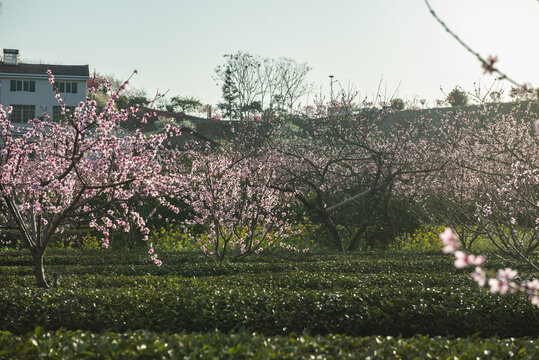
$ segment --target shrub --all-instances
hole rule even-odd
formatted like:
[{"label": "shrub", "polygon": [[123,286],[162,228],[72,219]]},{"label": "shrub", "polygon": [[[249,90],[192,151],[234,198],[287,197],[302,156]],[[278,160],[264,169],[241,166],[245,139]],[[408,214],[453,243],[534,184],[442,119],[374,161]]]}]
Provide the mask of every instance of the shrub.
[{"label": "shrub", "polygon": [[305,333],[301,334],[292,333],[285,336],[267,336],[247,331],[227,334],[215,331],[207,333],[178,334],[155,333],[142,330],[119,333],[95,333],[87,331],[77,331],[61,330],[54,332],[45,331],[39,327],[21,337],[7,332],[0,332],[0,356],[25,359],[46,358],[147,358],[158,359],[179,358],[230,359],[267,359],[271,358],[288,359],[308,358],[317,359],[327,358],[336,359],[365,358],[387,359],[404,358],[447,358],[474,359],[487,357],[492,358],[505,358],[532,359],[539,345],[536,339],[502,339],[492,338],[486,339],[476,338],[462,339],[422,336],[418,335],[410,338],[375,336],[365,337],[353,337],[338,335],[313,336]]},{"label": "shrub", "polygon": [[404,234],[398,237],[390,247],[395,250],[401,250],[421,252],[430,251],[439,251],[443,248],[439,236],[440,231],[443,231],[444,226],[423,226],[415,231],[413,234]]},{"label": "shrub", "polygon": [[150,234],[149,240],[159,252],[161,250],[168,251],[199,250],[198,246],[194,243],[191,235],[184,233],[180,227],[172,224],[169,224],[153,230]]},{"label": "shrub", "polygon": [[[48,257],[50,274],[58,274],[58,287],[46,290],[25,286],[33,274],[30,267],[21,266],[31,262],[31,257],[14,251],[2,254],[0,272],[0,328],[21,334],[32,330],[38,325],[50,330],[61,328],[97,331],[125,331],[139,329],[170,332],[219,330],[225,332],[243,329],[270,335],[307,331],[312,334],[337,333],[354,336],[376,335],[409,336],[416,334],[467,336],[478,333],[482,336],[539,336],[539,314],[522,293],[500,298],[483,290],[478,292],[472,280],[467,278],[464,271],[452,268],[452,260],[444,256],[406,253],[375,254],[356,256],[302,254],[298,255],[261,255],[240,263],[224,262],[217,266],[209,259],[193,253],[162,253],[164,264],[160,269],[150,264],[151,260],[140,252],[100,251],[74,251],[73,256],[66,256],[67,250],[54,250]],[[518,273],[526,277],[529,271],[524,268]]]},{"label": "shrub", "polygon": [[466,106],[468,103],[468,96],[464,91],[459,89],[460,88],[454,88],[448,95],[446,100],[447,100],[452,107]]},{"label": "shrub", "polygon": [[404,100],[400,98],[393,98],[390,103],[391,109],[398,111],[403,110],[405,106]]}]

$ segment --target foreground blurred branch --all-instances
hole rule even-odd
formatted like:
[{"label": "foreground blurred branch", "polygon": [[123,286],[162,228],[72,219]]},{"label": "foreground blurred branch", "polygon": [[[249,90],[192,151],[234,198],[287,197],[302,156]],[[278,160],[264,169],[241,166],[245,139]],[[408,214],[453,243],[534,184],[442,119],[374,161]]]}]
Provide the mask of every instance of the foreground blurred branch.
[{"label": "foreground blurred branch", "polygon": [[[481,62],[484,73],[498,73],[500,81],[504,79],[508,81],[518,87],[521,92],[525,93],[531,89],[528,84],[522,84],[509,77],[493,65],[498,61],[498,58],[494,56],[490,56],[486,59],[482,57],[479,53],[475,51],[462,40],[458,35],[454,33],[436,13],[431,6],[428,0],[424,0],[431,14],[440,25],[469,52],[472,54]],[[539,119],[534,122],[534,130],[535,134],[539,136]],[[539,99],[539,89],[536,89],[537,98]]]},{"label": "foreground blurred branch", "polygon": [[469,52],[475,56],[481,63],[485,73],[496,73],[499,75],[500,79],[504,79],[519,87],[524,89],[527,88],[527,84],[522,84],[509,77],[504,73],[494,66],[498,59],[497,57],[490,56],[486,59],[482,57],[479,53],[474,50],[463,41],[458,35],[454,33],[436,13],[431,6],[428,0],[425,0],[425,3],[429,10],[432,15],[441,26],[456,40]]}]

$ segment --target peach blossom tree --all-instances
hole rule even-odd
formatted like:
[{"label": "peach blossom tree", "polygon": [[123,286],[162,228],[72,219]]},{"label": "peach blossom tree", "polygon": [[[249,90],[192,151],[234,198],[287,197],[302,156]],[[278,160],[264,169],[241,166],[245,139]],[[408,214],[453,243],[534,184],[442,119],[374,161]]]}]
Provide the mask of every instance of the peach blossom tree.
[{"label": "peach blossom tree", "polygon": [[[133,223],[145,236],[149,231],[144,220],[128,200],[138,197],[161,197],[166,186],[171,183],[172,177],[161,170],[162,145],[166,135],[144,136],[139,132],[127,132],[121,128],[122,123],[129,116],[135,116],[136,109],[117,111],[114,106],[114,100],[120,95],[118,91],[110,94],[107,106],[99,113],[96,108],[96,102],[90,98],[86,102],[82,102],[69,114],[58,92],[56,96],[66,117],[59,122],[53,122],[46,116],[30,120],[28,130],[21,137],[10,120],[11,107],[0,108],[0,200],[7,211],[4,215],[20,232],[22,244],[29,249],[34,261],[34,271],[39,287],[48,287],[43,264],[44,254],[53,237],[59,236],[66,227],[84,221],[103,234],[102,246],[108,248],[110,231],[116,228],[129,232]],[[49,82],[54,85],[54,75],[49,72]],[[152,258],[157,265],[162,264],[154,254]],[[121,88],[127,85],[127,80]]]}]

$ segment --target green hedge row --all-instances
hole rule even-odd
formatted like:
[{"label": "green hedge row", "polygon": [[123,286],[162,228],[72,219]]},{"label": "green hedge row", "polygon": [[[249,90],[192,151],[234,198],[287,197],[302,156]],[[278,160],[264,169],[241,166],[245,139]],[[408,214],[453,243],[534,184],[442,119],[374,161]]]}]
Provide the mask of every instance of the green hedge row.
[{"label": "green hedge row", "polygon": [[[301,332],[305,330],[316,334],[339,333],[351,335],[407,335],[420,334],[466,336],[477,333],[483,336],[538,336],[539,310],[531,305],[523,295],[496,296],[478,288],[469,277],[470,270],[455,270],[450,256],[394,253],[350,255],[307,254],[282,256],[276,253],[251,258],[244,262],[216,264],[209,259],[193,253],[164,253],[159,256],[166,261],[161,269],[152,264],[146,253],[135,252],[54,250],[46,259],[46,271],[50,280],[56,274],[59,287],[45,290],[36,288],[29,255],[24,252],[4,251],[0,256],[0,292],[0,329],[24,333],[39,325],[51,330],[63,327],[75,330],[122,331],[141,329],[176,332],[185,331],[236,331],[243,329],[268,334],[285,334],[291,331]],[[523,270],[521,280],[525,280],[529,270]]]},{"label": "green hedge row", "polygon": [[[388,261],[380,261],[380,263],[373,263],[359,262],[351,264],[335,261],[333,262],[303,263],[228,263],[219,265],[212,263],[191,263],[175,264],[169,263],[159,268],[153,264],[141,265],[120,265],[116,264],[96,265],[73,265],[69,266],[61,265],[51,265],[45,264],[45,270],[47,274],[69,275],[77,275],[94,274],[119,276],[154,275],[158,276],[169,275],[188,277],[222,276],[243,275],[256,275],[262,273],[284,273],[296,271],[301,271],[327,274],[332,273],[361,275],[366,274],[372,274],[435,273],[447,273],[456,274],[468,272],[453,268],[447,264],[442,263],[428,267],[420,267],[413,263],[393,264]],[[33,274],[33,266],[0,266],[0,276],[14,275],[23,276]]]},{"label": "green hedge row", "polygon": [[416,334],[467,336],[473,335],[510,337],[539,336],[539,311],[521,294],[500,297],[479,289],[473,284],[467,287],[408,287],[398,283],[390,283],[380,287],[362,286],[340,290],[320,290],[267,287],[252,277],[252,282],[236,285],[197,281],[180,283],[174,288],[135,288],[131,287],[95,289],[89,288],[56,289],[16,288],[0,290],[0,323],[1,329],[23,334],[38,325],[51,330],[62,328],[98,331],[123,331],[139,329],[173,332],[205,332],[217,329],[225,332],[243,329],[268,334],[282,334],[306,331],[313,334],[339,333],[356,336],[379,335],[409,336]]},{"label": "green hedge row", "polygon": [[244,331],[236,333],[226,334],[218,332],[187,334],[160,334],[144,331],[131,331],[124,333],[95,333],[84,331],[69,331],[45,332],[39,328],[32,332],[19,337],[7,332],[0,332],[0,358],[34,359],[39,358],[70,359],[118,359],[122,358],[139,359],[293,359],[357,359],[361,358],[380,359],[420,359],[431,358],[448,359],[452,358],[465,359],[535,359],[539,342],[535,339],[457,338],[427,337],[417,336],[410,338],[372,336],[374,337],[352,337],[337,335],[315,336],[291,334],[284,336],[268,336]]},{"label": "green hedge row", "polygon": [[[455,274],[467,272],[453,268],[451,256],[418,254],[413,256],[409,255],[391,253],[379,256],[351,255],[329,256],[314,254],[284,257],[276,255],[270,256],[254,256],[244,262],[227,262],[218,264],[198,254],[166,253],[159,254],[159,258],[163,260],[163,266],[159,268],[153,264],[148,254],[132,252],[117,252],[101,251],[85,252],[77,251],[71,252],[64,251],[53,253],[45,257],[45,271],[51,274],[56,273],[63,275],[98,274],[121,275],[174,275],[188,277],[233,275],[238,274],[256,274],[266,272],[276,272],[302,271],[322,273],[358,274],[411,273],[450,273]],[[22,252],[0,254],[0,276],[12,274],[21,276],[31,275],[33,271],[31,258]],[[505,264],[492,263],[488,266],[495,268],[507,265]],[[518,269],[527,271],[524,266]]]},{"label": "green hedge row", "polygon": [[[418,253],[403,251],[366,252],[347,254],[341,254],[333,252],[315,251],[304,253],[296,253],[281,249],[270,249],[259,254],[241,260],[241,263],[296,263],[343,262],[344,266],[348,264],[367,262],[375,263],[388,260],[392,263],[414,262],[421,266],[430,266],[440,262],[450,262],[451,257],[441,252],[429,253]],[[117,250],[103,249],[99,250],[81,249],[48,249],[45,254],[45,262],[50,265],[83,265],[122,264],[141,265],[150,263],[148,254],[143,250]],[[159,252],[159,257],[164,261],[172,264],[189,263],[208,263],[215,265],[213,258],[204,256],[201,252],[196,251],[168,252]],[[32,265],[32,259],[28,250],[4,250],[0,248],[0,266],[21,265]]]},{"label": "green hedge row", "polygon": [[[237,286],[250,286],[256,279],[256,286],[261,286],[265,288],[286,288],[294,290],[342,290],[361,288],[374,288],[397,284],[404,288],[415,287],[469,287],[473,285],[473,281],[468,274],[459,274],[443,273],[433,274],[425,272],[421,273],[412,273],[392,272],[373,274],[362,274],[316,273],[300,270],[299,271],[267,272],[244,275],[214,276],[197,277],[141,275],[126,276],[85,274],[86,275],[59,275],[56,282],[58,287],[66,289],[91,288],[95,289],[129,287],[133,289],[177,289],[182,287],[205,286],[213,286],[217,285],[231,288]],[[31,275],[4,275],[0,284],[0,288],[9,289],[20,287],[37,288],[35,276]],[[52,283],[54,278],[54,273],[50,273],[48,277]]]}]

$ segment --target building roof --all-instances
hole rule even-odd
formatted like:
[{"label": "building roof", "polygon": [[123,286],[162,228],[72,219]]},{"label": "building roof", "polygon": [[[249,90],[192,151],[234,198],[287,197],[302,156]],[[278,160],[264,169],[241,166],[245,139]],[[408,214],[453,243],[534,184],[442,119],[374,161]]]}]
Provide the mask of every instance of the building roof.
[{"label": "building roof", "polygon": [[66,76],[89,77],[89,65],[63,65],[41,64],[34,64],[20,63],[17,65],[7,65],[0,61],[0,73],[15,74],[30,74],[47,76],[46,74],[47,70],[51,70],[53,75],[58,76]]}]

